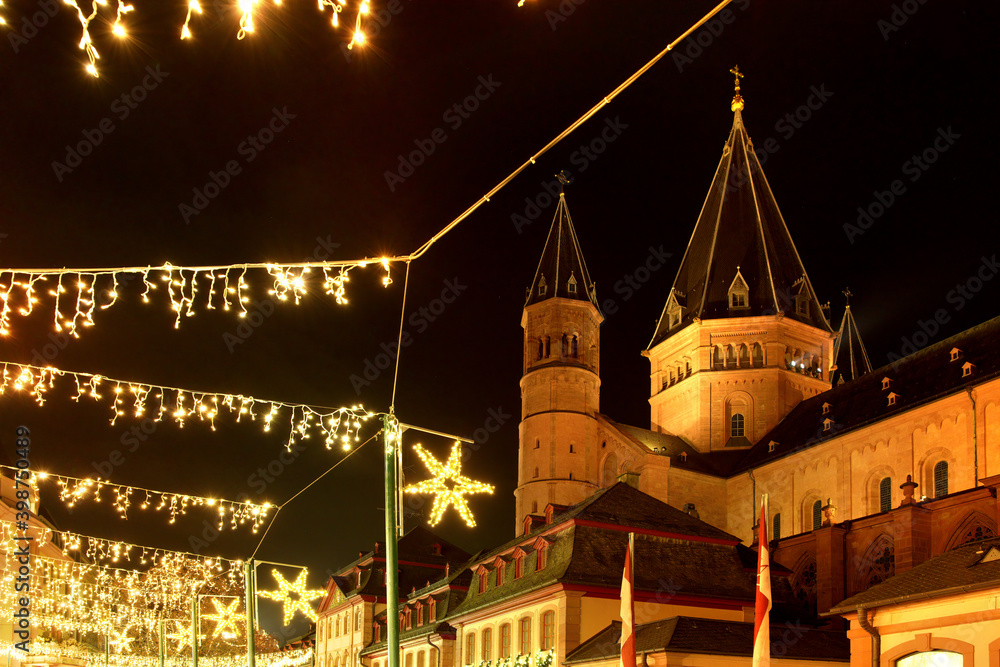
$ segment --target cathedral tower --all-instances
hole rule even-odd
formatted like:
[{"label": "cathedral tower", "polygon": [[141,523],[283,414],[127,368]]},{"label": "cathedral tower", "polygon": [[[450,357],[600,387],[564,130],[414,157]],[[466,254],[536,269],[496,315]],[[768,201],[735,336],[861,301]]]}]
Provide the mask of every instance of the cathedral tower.
[{"label": "cathedral tower", "polygon": [[743,100],[739,93],[739,73],[736,69],[737,81],[733,125],[712,183],[651,342],[644,353],[651,363],[651,429],[680,435],[704,452],[751,446],[779,422],[797,403],[830,387],[833,334],[766,179],[742,120]]},{"label": "cathedral tower", "polygon": [[548,504],[573,505],[583,500],[599,489],[595,447],[600,385],[599,371],[600,327],[603,317],[598,308],[595,287],[590,278],[563,194],[560,194],[557,209],[533,280],[528,292],[521,323],[524,330],[523,375],[521,380],[522,418],[519,428],[519,460],[518,485],[515,491],[517,529],[519,533],[527,515],[543,513]]}]

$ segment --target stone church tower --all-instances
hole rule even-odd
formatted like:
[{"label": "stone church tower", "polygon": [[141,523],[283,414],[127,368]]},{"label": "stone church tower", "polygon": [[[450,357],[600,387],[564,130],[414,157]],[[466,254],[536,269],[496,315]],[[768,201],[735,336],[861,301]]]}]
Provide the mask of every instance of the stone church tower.
[{"label": "stone church tower", "polygon": [[650,359],[651,430],[679,435],[702,452],[749,447],[766,434],[800,402],[829,388],[834,335],[813,289],[741,119],[743,103],[737,82],[733,125],[715,175],[654,334],[644,355]]},{"label": "stone church tower", "polygon": [[521,380],[522,418],[519,428],[519,482],[515,492],[517,529],[528,515],[542,514],[549,503],[568,506],[584,500],[600,488],[594,448],[597,438],[600,386],[599,367],[601,315],[594,288],[562,193],[536,273],[528,292],[521,323],[524,330],[523,375]]}]

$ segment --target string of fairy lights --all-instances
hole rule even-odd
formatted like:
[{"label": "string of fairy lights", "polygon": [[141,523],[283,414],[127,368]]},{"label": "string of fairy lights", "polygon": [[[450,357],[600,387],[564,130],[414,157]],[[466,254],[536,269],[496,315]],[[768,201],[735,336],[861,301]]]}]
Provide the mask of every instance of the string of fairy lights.
[{"label": "string of fairy lights", "polygon": [[[98,61],[101,57],[95,45],[91,32],[91,24],[98,15],[102,8],[109,5],[108,0],[91,0],[89,14],[79,3],[87,0],[63,0],[65,5],[75,12],[81,27],[81,39],[78,46],[86,54],[88,62],[85,66],[86,72],[95,77],[99,76]],[[255,32],[255,15],[261,8],[261,0],[237,0],[236,4],[241,13],[237,38],[241,40]],[[357,7],[353,28],[347,48],[352,50],[355,45],[363,45],[367,39],[363,27],[363,18],[370,13],[370,4],[368,0],[359,0],[353,4]],[[111,24],[111,34],[117,39],[126,39],[130,36],[123,18],[136,8],[122,0],[117,0],[114,20]],[[337,29],[340,24],[340,14],[349,8],[349,0],[318,0],[319,9],[321,13],[328,9],[331,13],[331,25]],[[184,40],[191,39],[193,35],[190,25],[193,16],[202,14],[203,10],[198,0],[188,0],[185,18],[180,30],[180,38]],[[274,7],[282,6],[282,0],[273,0]],[[6,24],[6,19],[0,14],[0,25]],[[4,7],[0,1],[0,11]]]},{"label": "string of fairy lights", "polygon": [[[274,506],[269,503],[260,504],[161,491],[115,483],[98,479],[73,477],[49,472],[33,471],[28,480],[29,486],[37,490],[40,481],[52,482],[59,487],[58,497],[70,508],[83,501],[102,502],[102,491],[111,495],[110,504],[122,519],[128,519],[128,510],[134,505],[143,510],[164,511],[170,515],[169,523],[174,524],[178,516],[185,515],[188,509],[197,507],[206,508],[217,516],[217,529],[234,528],[248,524],[255,534]],[[0,464],[0,468],[17,471],[16,467]]]},{"label": "string of fairy lights", "polygon": [[[78,661],[88,665],[108,665],[108,667],[157,667],[161,664],[157,656],[130,655],[113,651],[106,655],[103,651],[95,650],[84,645],[49,642],[36,640],[31,643],[30,651],[26,654],[15,647],[11,641],[0,640],[0,658],[8,657],[12,659],[33,662],[32,658],[49,658],[51,662],[68,663],[66,659],[73,660],[69,664],[74,664]],[[312,663],[313,648],[299,648],[260,653],[256,653],[255,662],[261,667],[296,667]],[[199,657],[199,665],[206,667],[246,667],[246,656],[211,656]],[[168,667],[190,667],[190,655],[165,655],[163,664]],[[188,647],[190,643],[190,628],[178,622],[178,627],[182,627],[187,634]]]},{"label": "string of fairy lights", "polygon": [[165,293],[175,317],[174,327],[179,328],[184,319],[195,315],[198,309],[232,311],[242,318],[247,317],[253,293],[246,279],[249,274],[267,273],[271,281],[266,291],[267,296],[279,302],[293,301],[297,306],[308,293],[317,291],[331,296],[338,305],[347,305],[346,287],[352,270],[378,264],[384,269],[382,285],[387,287],[392,283],[390,267],[393,262],[409,261],[407,257],[384,257],[375,259],[290,263],[251,263],[211,266],[176,266],[169,263],[160,266],[56,269],[0,269],[0,337],[12,334],[12,315],[30,316],[42,299],[51,299],[54,330],[79,338],[79,330],[95,326],[95,314],[117,305],[122,290],[141,276],[142,289],[139,297],[143,304],[150,304],[155,292]]},{"label": "string of fairy lights", "polygon": [[110,378],[101,375],[4,361],[0,361],[0,397],[7,391],[26,392],[40,405],[44,405],[47,393],[54,388],[57,379],[68,378],[73,381],[75,392],[71,399],[78,402],[81,397],[97,401],[106,401],[111,412],[110,425],[130,411],[133,418],[148,418],[158,423],[169,418],[182,427],[190,420],[205,422],[215,431],[215,420],[222,415],[231,415],[236,423],[245,420],[263,422],[263,431],[268,432],[277,421],[288,422],[287,447],[319,431],[328,450],[337,442],[345,452],[358,440],[361,426],[375,415],[360,405],[342,408],[331,408],[257,398],[245,395],[203,391]]}]

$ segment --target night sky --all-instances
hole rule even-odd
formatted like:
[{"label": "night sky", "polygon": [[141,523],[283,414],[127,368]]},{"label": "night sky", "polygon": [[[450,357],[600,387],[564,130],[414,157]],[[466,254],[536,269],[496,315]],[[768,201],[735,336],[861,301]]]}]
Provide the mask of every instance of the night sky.
[{"label": "night sky", "polygon": [[[555,207],[543,184],[562,168],[572,173],[566,197],[606,317],[602,334],[602,411],[618,421],[648,427],[648,362],[639,355],[650,339],[731,127],[732,65],[743,70],[744,120],[813,285],[839,325],[846,287],[873,365],[880,366],[938,312],[937,341],[994,316],[1000,289],[996,209],[996,4],[953,0],[874,2],[734,0],[727,13],[681,46],[436,245],[411,267],[396,410],[400,420],[470,437],[489,422],[503,425],[480,442],[464,466],[471,477],[496,483],[497,494],[471,501],[481,527],[468,530],[451,511],[441,534],[473,552],[513,535],[523,304]],[[714,5],[710,2],[563,0],[469,2],[375,1],[370,47],[346,51],[346,30],[333,31],[311,2],[263,3],[254,36],[237,41],[238,10],[224,2],[207,2],[188,42],[177,40],[185,4],[134,0],[129,44],[115,42],[103,17],[92,24],[102,78],[86,76],[75,14],[60,4],[50,20],[46,0],[14,0],[3,5],[10,30],[1,36],[3,115],[0,132],[0,266],[10,268],[186,265],[409,254],[647,61]],[[393,373],[371,370],[398,335],[403,273],[385,290],[378,269],[354,271],[345,307],[314,290],[298,307],[284,303],[244,337],[233,315],[203,309],[176,329],[165,299],[141,305],[138,280],[76,340],[51,339],[51,301],[0,342],[0,360],[30,363],[38,354],[55,367],[150,383],[320,405],[388,409]],[[73,403],[57,391],[43,408],[24,397],[2,396],[0,442],[12,460],[15,426],[31,427],[35,467],[74,476],[103,475],[116,482],[178,492],[282,503],[343,457],[314,440],[269,483],[254,475],[282,454],[283,434],[221,421],[216,433],[199,423],[163,423],[133,441],[128,418],[109,426],[107,404]],[[384,537],[380,449],[372,442],[281,511],[257,557],[310,566],[312,586]],[[202,513],[169,527],[163,515],[133,513],[125,523],[104,505],[82,504],[71,510],[50,496],[45,506],[66,530],[184,550],[202,533]],[[214,539],[201,553],[246,558],[260,538],[244,530]],[[229,163],[229,182],[202,201],[199,194]],[[252,297],[265,298],[270,279],[249,275]],[[443,458],[449,441],[414,437]],[[275,604],[261,602],[266,628],[276,629]],[[426,519],[429,504],[414,503],[408,526]],[[93,144],[78,164],[66,152],[84,141]],[[406,455],[411,481],[426,476],[421,463]],[[662,269],[645,272],[647,258],[668,253]],[[106,466],[115,449],[123,463]]]}]

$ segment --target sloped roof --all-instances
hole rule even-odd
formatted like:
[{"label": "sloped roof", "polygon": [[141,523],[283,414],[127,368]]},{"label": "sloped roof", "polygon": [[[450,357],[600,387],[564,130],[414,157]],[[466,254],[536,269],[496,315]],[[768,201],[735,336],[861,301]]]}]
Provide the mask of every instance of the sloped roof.
[{"label": "sloped roof", "polygon": [[[843,383],[800,403],[747,453],[745,457],[729,474],[735,474],[797,452],[847,431],[880,421],[907,411],[920,404],[971,388],[987,379],[1000,374],[1000,356],[996,343],[1000,338],[1000,316],[918,351],[864,375],[853,381]],[[963,377],[963,365],[973,363],[972,374]],[[951,350],[957,348],[960,352],[958,360],[951,361]],[[897,394],[895,405],[888,405],[889,392]],[[830,430],[824,430],[825,419],[832,420]],[[890,379],[889,389],[883,389],[883,378]],[[829,404],[829,412],[824,415],[823,404]],[[771,441],[777,443],[772,452],[768,446]]]},{"label": "sloped roof", "polygon": [[836,368],[831,375],[831,384],[836,385],[842,382],[856,379],[862,375],[871,372],[872,368],[849,304],[847,303],[843,317],[834,342],[833,358]]},{"label": "sloped roof", "polygon": [[[658,652],[740,656],[751,656],[753,651],[753,622],[722,621],[682,616],[677,616],[646,624],[636,625],[636,653]],[[782,637],[790,634],[794,639],[783,643],[784,652],[781,656],[785,659],[850,661],[850,646],[845,632],[821,630],[797,624],[771,625],[772,644],[782,641]],[[620,652],[621,623],[616,621],[566,655],[564,662],[570,664],[615,658]]]},{"label": "sloped roof", "polygon": [[[670,329],[666,305],[648,348],[651,348],[696,318],[706,319],[757,316],[784,312],[786,316],[829,332],[831,328],[825,317],[757,157],[742,120],[741,111],[737,110],[718,167],[676,276],[671,293],[683,308],[680,324]],[[747,308],[730,310],[728,293],[740,273],[748,289]],[[796,297],[801,294],[808,300],[808,314],[800,314],[796,308]]]},{"label": "sloped roof", "polygon": [[650,452],[671,457],[670,467],[719,476],[725,476],[727,472],[745,456],[745,451],[726,451],[700,452],[681,437],[670,433],[663,433],[616,422],[606,415],[599,414],[598,418],[617,431],[624,437],[644,447]]},{"label": "sloped roof", "polygon": [[[556,297],[592,302],[597,307],[596,290],[588,272],[576,233],[566,204],[564,194],[560,193],[557,209],[533,280],[528,292],[525,307]],[[545,293],[540,295],[539,286],[544,279]],[[570,292],[569,284],[572,280],[576,285],[575,292]]]},{"label": "sloped roof", "polygon": [[994,547],[1000,549],[1000,537],[970,543],[939,555],[841,602],[831,609],[828,614],[848,613],[856,611],[858,606],[869,608],[910,601],[928,599],[980,589],[1000,588],[1000,559],[987,562],[978,562]]}]

